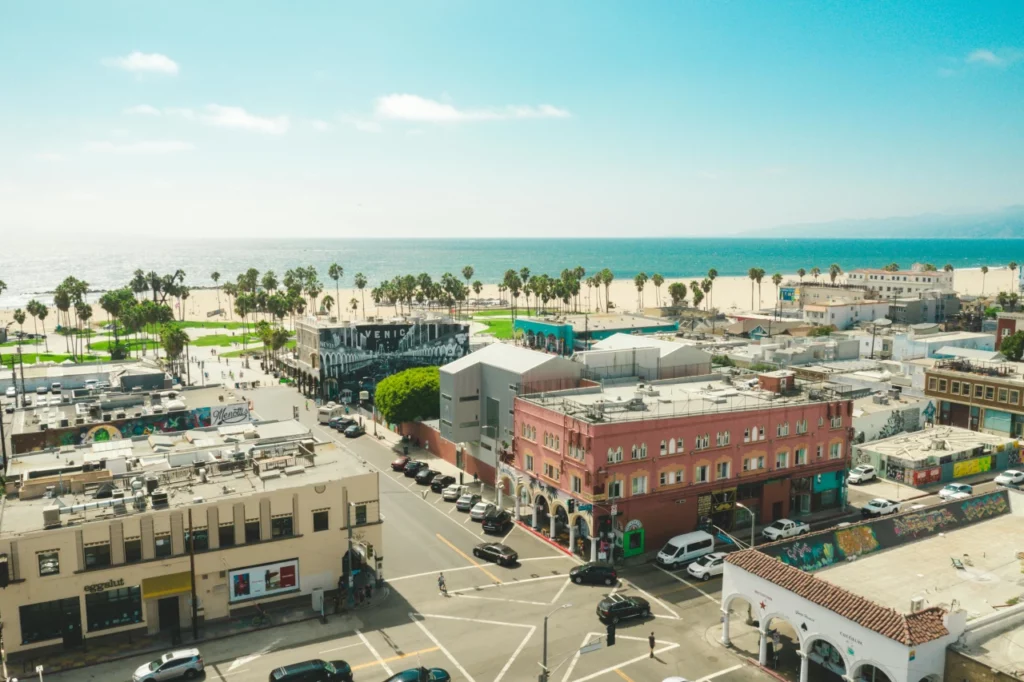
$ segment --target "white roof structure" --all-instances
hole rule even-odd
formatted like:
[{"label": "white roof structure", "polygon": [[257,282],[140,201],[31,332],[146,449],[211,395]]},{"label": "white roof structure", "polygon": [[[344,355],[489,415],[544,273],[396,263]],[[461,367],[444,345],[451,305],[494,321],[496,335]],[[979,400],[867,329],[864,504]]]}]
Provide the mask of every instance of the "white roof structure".
[{"label": "white roof structure", "polygon": [[618,333],[591,344],[591,350],[615,350],[641,348],[657,348],[662,359],[683,348],[696,349],[697,343],[688,340],[674,341],[664,340],[649,336],[642,336],[622,333]]},{"label": "white roof structure", "polygon": [[1004,359],[1000,352],[949,346],[944,346],[934,351],[934,355],[942,357],[957,357],[986,362],[998,362]]},{"label": "white roof structure", "polygon": [[441,367],[441,372],[456,373],[478,364],[485,364],[520,374],[526,373],[552,360],[560,359],[560,357],[552,354],[504,343],[494,343],[462,357]]}]

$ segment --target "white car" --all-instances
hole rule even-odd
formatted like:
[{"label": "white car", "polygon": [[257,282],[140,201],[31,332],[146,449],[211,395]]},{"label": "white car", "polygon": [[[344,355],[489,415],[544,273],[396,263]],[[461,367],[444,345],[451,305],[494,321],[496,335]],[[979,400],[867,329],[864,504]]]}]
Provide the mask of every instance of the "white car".
[{"label": "white car", "polygon": [[973,494],[973,486],[966,484],[950,483],[938,492],[938,497],[944,500],[953,500],[966,498]]},{"label": "white car", "polygon": [[898,512],[901,505],[897,502],[882,498],[875,498],[868,502],[861,510],[863,517],[878,517],[891,514]]},{"label": "white car", "polygon": [[183,677],[189,679],[197,678],[204,671],[204,662],[198,649],[192,648],[174,651],[165,654],[157,660],[140,666],[133,675],[133,682],[159,682]]},{"label": "white car", "polygon": [[443,490],[442,495],[443,500],[451,502],[457,501],[466,491],[466,485],[452,484]]},{"label": "white car", "polygon": [[1005,486],[1010,485],[1016,486],[1024,483],[1024,472],[1011,469],[1001,473],[994,479],[996,484]]},{"label": "white car", "polygon": [[675,676],[667,678],[662,682],[690,682],[686,678]]},{"label": "white car", "polygon": [[470,514],[471,519],[475,521],[482,521],[484,517],[493,511],[496,511],[496,506],[492,503],[484,501],[480,501],[471,509]]},{"label": "white car", "polygon": [[847,480],[849,484],[859,484],[874,480],[878,477],[875,468],[869,465],[859,465],[851,470],[848,476]]},{"label": "white car", "polygon": [[707,581],[714,576],[721,575],[724,570],[724,561],[727,554],[723,552],[715,552],[701,557],[687,566],[687,571],[690,575],[703,581]]},{"label": "white car", "polygon": [[12,386],[7,388],[5,392],[5,396],[8,398],[15,398],[17,393],[15,388]]},{"label": "white car", "polygon": [[763,529],[762,536],[770,541],[774,541],[785,538],[793,537],[811,531],[808,524],[787,519],[779,519]]}]

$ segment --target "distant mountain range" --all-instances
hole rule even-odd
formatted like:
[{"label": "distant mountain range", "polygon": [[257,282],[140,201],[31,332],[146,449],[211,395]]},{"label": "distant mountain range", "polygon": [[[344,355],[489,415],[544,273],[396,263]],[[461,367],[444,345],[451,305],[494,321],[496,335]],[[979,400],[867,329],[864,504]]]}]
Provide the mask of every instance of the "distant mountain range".
[{"label": "distant mountain range", "polygon": [[736,236],[775,238],[815,238],[916,239],[1011,239],[1024,238],[1024,206],[1016,205],[993,211],[973,214],[928,214],[877,219],[841,220],[819,223],[810,223],[780,226],[762,230],[744,232]]}]

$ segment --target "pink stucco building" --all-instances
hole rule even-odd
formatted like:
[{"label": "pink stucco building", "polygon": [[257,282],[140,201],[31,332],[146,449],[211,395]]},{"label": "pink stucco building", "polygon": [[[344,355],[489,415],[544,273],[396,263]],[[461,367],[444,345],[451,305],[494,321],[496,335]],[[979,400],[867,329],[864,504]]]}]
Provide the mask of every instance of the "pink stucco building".
[{"label": "pink stucco building", "polygon": [[848,468],[852,405],[835,387],[798,388],[791,372],[780,371],[760,375],[755,385],[737,383],[715,375],[649,383],[593,386],[516,398],[514,450],[500,462],[498,475],[504,494],[516,494],[522,519],[579,549],[579,539],[591,541],[582,553],[597,559],[599,539],[614,538],[626,557],[657,549],[673,535],[698,529],[703,518],[747,538],[753,512],[757,525],[845,504],[845,473]]}]

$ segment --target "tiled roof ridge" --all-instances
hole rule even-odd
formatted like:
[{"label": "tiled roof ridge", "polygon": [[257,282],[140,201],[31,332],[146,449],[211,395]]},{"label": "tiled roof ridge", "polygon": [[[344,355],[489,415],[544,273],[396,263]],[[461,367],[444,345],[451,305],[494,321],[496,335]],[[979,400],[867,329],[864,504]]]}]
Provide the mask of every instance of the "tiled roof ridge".
[{"label": "tiled roof ridge", "polygon": [[949,634],[942,620],[946,611],[937,605],[914,613],[904,614],[810,574],[755,549],[748,549],[728,555],[726,561],[750,573],[788,590],[801,597],[830,610],[868,629],[908,646],[924,643]]}]

